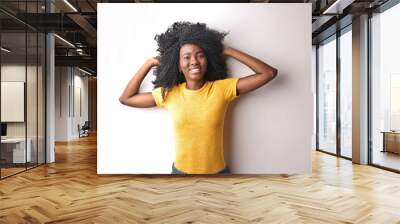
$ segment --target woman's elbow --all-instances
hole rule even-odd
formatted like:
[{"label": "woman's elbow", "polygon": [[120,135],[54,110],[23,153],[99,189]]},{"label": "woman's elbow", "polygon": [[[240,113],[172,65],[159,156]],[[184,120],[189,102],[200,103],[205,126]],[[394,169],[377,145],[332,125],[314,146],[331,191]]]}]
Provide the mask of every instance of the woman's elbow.
[{"label": "woman's elbow", "polygon": [[278,74],[278,70],[274,68],[272,68],[264,72],[265,78],[265,82],[264,84],[268,83],[270,81],[275,78],[276,78],[276,77]]},{"label": "woman's elbow", "polygon": [[126,99],[125,98],[121,96],[119,99],[120,103],[124,105],[126,105]]},{"label": "woman's elbow", "polygon": [[271,79],[274,79],[278,74],[278,70],[274,68],[272,68],[271,75]]}]

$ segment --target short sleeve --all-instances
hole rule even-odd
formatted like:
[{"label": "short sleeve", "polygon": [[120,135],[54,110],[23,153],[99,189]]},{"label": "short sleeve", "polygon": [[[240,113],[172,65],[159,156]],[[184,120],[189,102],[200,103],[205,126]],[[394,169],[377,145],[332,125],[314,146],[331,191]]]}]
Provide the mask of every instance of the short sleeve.
[{"label": "short sleeve", "polygon": [[166,107],[165,100],[163,103],[162,96],[162,91],[161,87],[157,87],[159,88],[155,88],[152,92],[152,95],[155,101],[157,106],[160,107]]},{"label": "short sleeve", "polygon": [[228,78],[223,80],[219,80],[219,85],[222,89],[226,99],[229,101],[231,101],[238,97],[237,90],[237,83],[239,79],[238,77],[231,77],[233,78]]}]

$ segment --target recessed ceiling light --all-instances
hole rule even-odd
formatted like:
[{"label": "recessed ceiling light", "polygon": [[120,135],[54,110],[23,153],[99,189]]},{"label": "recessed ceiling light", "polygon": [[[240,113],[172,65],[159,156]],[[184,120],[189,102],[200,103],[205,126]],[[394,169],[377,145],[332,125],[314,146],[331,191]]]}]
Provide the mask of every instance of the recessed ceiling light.
[{"label": "recessed ceiling light", "polygon": [[342,14],[344,9],[354,2],[356,0],[335,0],[328,8],[324,10],[322,14]]},{"label": "recessed ceiling light", "polygon": [[73,11],[78,12],[78,10],[69,2],[67,1],[69,0],[64,0],[64,1]]},{"label": "recessed ceiling light", "polygon": [[12,51],[4,47],[1,47],[1,51],[3,51],[7,53],[10,53]]},{"label": "recessed ceiling light", "polygon": [[78,67],[77,66],[78,70],[79,70],[84,73],[89,75],[92,76],[92,74],[87,71],[82,69]]},{"label": "recessed ceiling light", "polygon": [[60,36],[56,34],[53,35],[68,45],[74,48],[75,48],[75,45],[74,45],[65,39]]}]

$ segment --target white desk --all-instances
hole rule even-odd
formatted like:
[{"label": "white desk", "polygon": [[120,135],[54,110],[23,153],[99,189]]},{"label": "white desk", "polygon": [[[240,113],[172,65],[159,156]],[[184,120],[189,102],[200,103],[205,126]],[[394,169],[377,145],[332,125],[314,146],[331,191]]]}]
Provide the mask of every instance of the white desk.
[{"label": "white desk", "polygon": [[[27,138],[27,143],[26,151],[27,155],[25,155],[25,138],[8,138],[4,139],[1,139],[2,149],[2,151],[8,150],[8,147],[13,147],[12,150],[12,154],[13,160],[12,158],[12,163],[25,163],[25,159],[27,158],[27,162],[31,162],[31,148],[32,142],[30,138]],[[3,147],[7,147],[4,150]]]}]

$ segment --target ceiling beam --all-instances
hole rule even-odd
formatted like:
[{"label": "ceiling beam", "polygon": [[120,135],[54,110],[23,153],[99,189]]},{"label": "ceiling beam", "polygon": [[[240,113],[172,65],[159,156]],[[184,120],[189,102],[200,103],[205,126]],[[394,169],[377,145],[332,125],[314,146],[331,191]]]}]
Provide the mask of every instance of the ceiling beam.
[{"label": "ceiling beam", "polygon": [[346,8],[354,2],[356,0],[337,0],[331,3],[327,8],[323,10],[323,14],[342,14],[345,8]]},{"label": "ceiling beam", "polygon": [[[92,41],[97,39],[97,33],[96,28],[95,28],[87,21],[88,20],[78,13],[69,13],[71,14],[67,14],[67,16],[83,29],[85,32],[90,38],[87,39],[88,43],[89,41],[91,42],[90,44],[91,46],[95,46],[97,45],[96,41]],[[92,40],[89,40],[90,39]]]},{"label": "ceiling beam", "polygon": [[91,70],[96,71],[97,63],[97,61],[95,57],[85,56],[55,56],[55,65],[58,66],[81,66],[91,68]]}]

